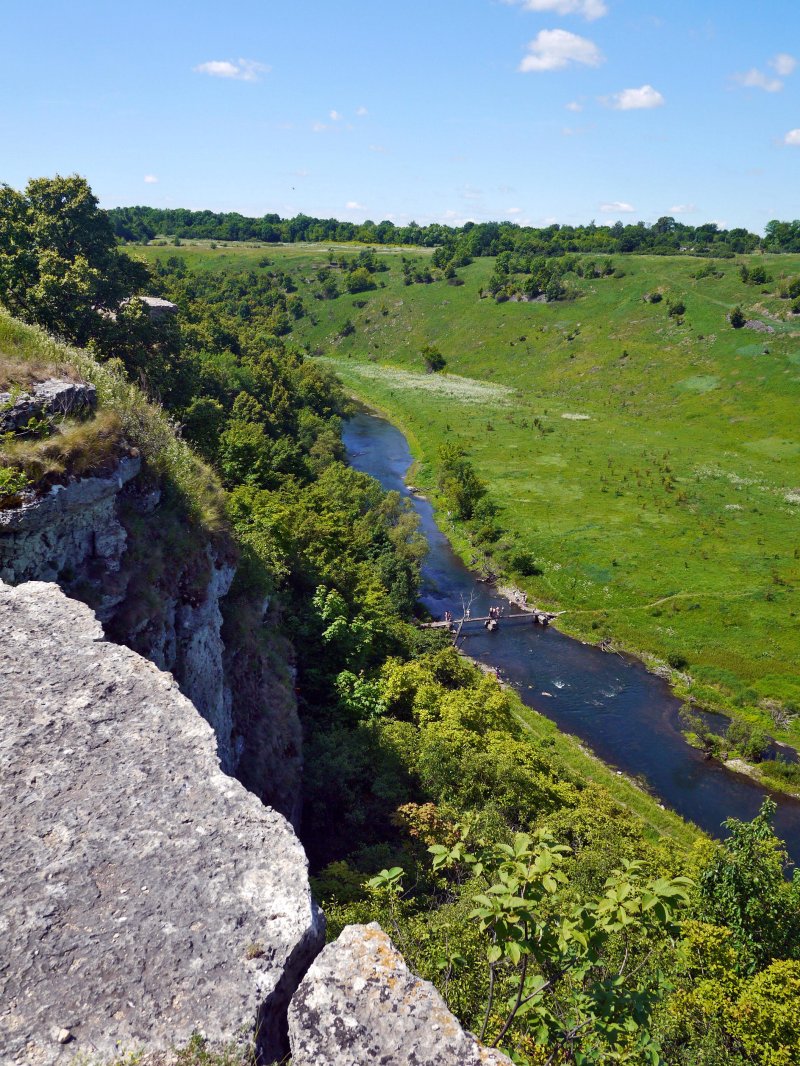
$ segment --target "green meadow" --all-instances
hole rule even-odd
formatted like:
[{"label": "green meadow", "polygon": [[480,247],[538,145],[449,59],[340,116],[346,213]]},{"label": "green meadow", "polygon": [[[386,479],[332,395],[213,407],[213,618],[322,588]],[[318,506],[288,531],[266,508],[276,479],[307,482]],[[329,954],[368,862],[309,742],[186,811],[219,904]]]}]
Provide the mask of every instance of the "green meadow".
[{"label": "green meadow", "polygon": [[[292,339],[329,363],[356,396],[386,414],[407,433],[416,459],[413,482],[435,493],[437,450],[444,441],[462,445],[498,505],[505,537],[532,551],[541,575],[508,574],[539,605],[561,610],[560,628],[589,641],[608,639],[670,673],[680,692],[706,706],[734,712],[787,741],[800,742],[800,677],[800,536],[800,317],[793,321],[791,301],[777,296],[780,280],[800,276],[800,255],[756,256],[717,261],[713,274],[694,278],[709,261],[692,257],[615,256],[616,277],[565,278],[573,298],[550,303],[498,301],[480,295],[494,270],[494,259],[479,259],[458,271],[458,281],[404,284],[401,256],[427,261],[428,249],[378,249],[377,256],[390,269],[373,274],[376,290],[318,301],[316,271],[358,248],[303,246],[203,246],[136,248],[150,262],[176,254],[196,269],[279,269],[291,274],[308,313],[293,325]],[[725,316],[736,304],[775,332],[732,328]],[[772,280],[760,286],[743,283],[738,269],[743,262],[765,266]],[[436,345],[448,363],[443,373],[427,374],[419,350]],[[454,528],[442,510],[441,521],[469,562],[477,561],[464,529]],[[667,314],[668,298],[682,298],[687,310],[680,319]],[[664,297],[656,304],[642,298],[656,290]]]}]

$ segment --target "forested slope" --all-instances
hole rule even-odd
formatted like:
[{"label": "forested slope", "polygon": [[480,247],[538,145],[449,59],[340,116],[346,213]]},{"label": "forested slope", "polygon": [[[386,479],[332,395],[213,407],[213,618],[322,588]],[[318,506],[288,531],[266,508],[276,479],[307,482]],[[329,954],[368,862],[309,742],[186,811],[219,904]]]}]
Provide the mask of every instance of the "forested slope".
[{"label": "forested slope", "polygon": [[[105,407],[141,395],[125,378],[148,388],[211,465],[203,466],[171,429],[146,457],[153,466],[176,454],[212,490],[210,499],[185,478],[181,483],[199,519],[209,514],[240,555],[237,583],[243,598],[270,598],[271,617],[293,644],[305,745],[305,814],[302,832],[334,934],[343,922],[378,918],[419,973],[434,980],[463,1022],[526,1063],[789,1063],[797,1056],[800,1038],[793,998],[800,978],[800,885],[785,880],[785,854],[770,830],[770,805],[752,825],[733,825],[729,844],[710,843],[637,794],[642,819],[624,805],[629,786],[609,790],[610,777],[491,677],[483,675],[437,638],[413,625],[422,545],[408,505],[342,463],[339,425],[349,406],[344,391],[317,357],[332,352],[340,367],[363,361],[365,382],[379,380],[388,407],[406,369],[441,349],[449,367],[462,357],[428,323],[407,315],[411,291],[439,304],[463,291],[474,310],[470,359],[479,359],[478,315],[542,311],[555,348],[569,359],[562,323],[565,301],[530,306],[477,299],[490,276],[472,266],[436,266],[393,259],[387,272],[369,253],[358,262],[261,261],[231,256],[234,271],[215,271],[220,259],[204,252],[195,269],[179,255],[150,274],[130,272],[134,287],[173,298],[180,310],[170,329],[151,322],[143,307],[99,302],[102,273],[93,263],[117,266],[110,227],[80,179],[53,179],[17,195],[6,189],[0,229],[0,297],[20,315],[92,349],[98,377],[113,376]],[[512,510],[477,509],[481,500],[503,498],[466,467],[460,440],[443,457],[442,499],[493,530],[481,543],[497,545]],[[3,443],[4,508],[42,492],[40,452],[63,434],[56,423]],[[534,441],[556,437],[501,403],[495,411],[477,374],[463,389],[479,396],[472,433],[495,441],[499,418]],[[3,339],[7,384],[21,388],[36,353],[29,328],[10,326]],[[467,404],[415,386],[414,398],[436,397],[420,416],[449,419],[462,433]],[[400,366],[388,385],[372,352],[380,339]],[[526,546],[521,536],[509,542],[508,566],[522,574],[535,564],[517,557]],[[257,634],[259,614],[242,607],[228,624]],[[494,319],[494,336],[521,336],[520,322]],[[585,277],[585,284],[614,286],[624,279]],[[386,337],[367,329],[388,319]],[[492,395],[522,386],[501,382]],[[410,332],[406,356],[396,340]],[[496,354],[484,373],[501,370]],[[60,282],[72,276],[80,292]]]}]

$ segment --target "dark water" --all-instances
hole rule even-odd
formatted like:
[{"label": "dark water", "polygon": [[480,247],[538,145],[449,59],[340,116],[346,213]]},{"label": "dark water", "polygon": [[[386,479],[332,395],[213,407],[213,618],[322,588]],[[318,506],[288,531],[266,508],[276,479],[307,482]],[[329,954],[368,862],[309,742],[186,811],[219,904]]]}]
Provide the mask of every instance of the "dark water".
[{"label": "dark water", "polygon": [[[463,646],[470,656],[499,670],[502,678],[516,688],[524,702],[557,723],[565,732],[581,737],[604,762],[645,782],[648,790],[665,804],[712,835],[723,836],[722,821],[730,816],[749,821],[757,812],[767,789],[715,762],[708,762],[681,737],[678,702],[665,681],[649,673],[639,661],[604,652],[565,636],[552,627],[502,623],[499,633],[489,634],[478,624]],[[422,602],[437,619],[448,609],[460,618],[462,601],[472,597],[472,617],[485,616],[490,605],[508,604],[464,566],[434,522],[431,504],[411,495],[430,549],[423,570]],[[379,417],[363,413],[350,420],[344,428],[344,441],[352,467],[374,476],[386,488],[409,495],[403,480],[412,460],[407,441],[398,429]],[[776,828],[795,862],[800,862],[800,802],[773,794],[778,805]]]}]

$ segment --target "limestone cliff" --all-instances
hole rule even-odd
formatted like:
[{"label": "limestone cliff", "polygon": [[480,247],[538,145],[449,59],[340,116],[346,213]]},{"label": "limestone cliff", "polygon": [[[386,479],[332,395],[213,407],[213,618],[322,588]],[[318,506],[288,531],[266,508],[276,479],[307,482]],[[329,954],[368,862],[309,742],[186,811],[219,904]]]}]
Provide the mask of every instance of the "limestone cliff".
[{"label": "limestone cliff", "polygon": [[[241,639],[232,618],[228,642],[223,639],[223,611],[235,572],[235,550],[223,537],[217,543],[185,517],[143,466],[136,452],[122,458],[109,476],[72,479],[15,508],[0,510],[0,579],[12,584],[33,580],[53,581],[94,608],[110,638],[135,650],[174,675],[182,690],[213,727],[223,770],[240,775],[251,790],[295,820],[300,806],[301,732],[295,704],[290,666],[280,666],[292,653],[262,616]],[[280,645],[280,654],[268,655],[270,644]]]},{"label": "limestone cliff", "polygon": [[0,675],[3,679],[0,740],[0,846],[2,853],[2,965],[0,969],[0,1061],[41,1065],[69,1061],[77,1051],[106,1060],[121,1048],[169,1049],[199,1030],[214,1044],[252,1035],[266,1062],[283,1051],[281,1035],[288,998],[322,942],[322,920],[310,896],[304,852],[287,821],[221,771],[211,730],[169,676],[131,650],[104,641],[102,627],[86,606],[70,600],[53,584],[28,583],[15,588],[0,584]]},{"label": "limestone cliff", "polygon": [[289,1012],[289,1030],[293,1066],[358,1066],[375,1063],[390,1066],[511,1066],[510,1060],[500,1052],[483,1047],[472,1034],[464,1031],[434,986],[413,975],[387,935],[375,923],[365,926],[347,926],[336,941],[328,945],[314,962],[293,997]]}]

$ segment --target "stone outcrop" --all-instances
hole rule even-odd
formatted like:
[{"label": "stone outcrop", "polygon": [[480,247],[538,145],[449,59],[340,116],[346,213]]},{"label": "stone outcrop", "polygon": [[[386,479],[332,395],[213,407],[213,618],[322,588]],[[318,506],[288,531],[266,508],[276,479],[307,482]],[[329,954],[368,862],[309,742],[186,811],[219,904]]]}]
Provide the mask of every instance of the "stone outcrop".
[{"label": "stone outcrop", "polygon": [[[15,509],[0,510],[0,580],[13,584],[31,580],[56,581],[66,573],[74,576],[95,561],[103,574],[117,573],[126,547],[127,535],[117,515],[117,497],[124,486],[139,473],[142,460],[137,456],[122,458],[113,474],[107,477],[88,477],[52,487],[46,495]],[[99,611],[106,619],[121,597],[111,596]]]},{"label": "stone outcrop", "polygon": [[140,479],[141,459],[134,455],[123,458],[110,476],[76,479],[16,508],[0,510],[0,580],[15,585],[25,581],[56,581],[72,596],[90,603],[112,640],[132,648],[162,668],[173,673],[179,685],[214,729],[224,771],[238,774],[255,793],[296,821],[300,810],[301,731],[290,677],[277,676],[273,656],[241,651],[235,633],[227,647],[222,640],[222,605],[235,573],[234,563],[203,541],[203,531],[186,529],[192,552],[172,554],[154,579],[154,561],[159,555],[158,537],[166,519],[161,493],[145,475]]},{"label": "stone outcrop", "polygon": [[55,585],[29,583],[13,588],[0,584],[0,842],[3,909],[0,930],[0,1062],[45,1066],[67,1063],[77,1054],[102,1062],[124,1048],[166,1049],[184,1042],[197,1030],[215,1044],[252,1034],[266,1062],[284,1051],[281,1029],[289,996],[321,945],[322,921],[309,893],[305,855],[286,820],[220,771],[211,729],[169,676],[131,650],[105,642],[101,626],[86,606],[68,599]]},{"label": "stone outcrop", "polygon": [[143,296],[139,295],[122,302],[126,304],[133,300],[138,300],[145,308],[152,320],[159,320],[169,315],[176,315],[178,311],[177,305],[173,302],[163,298],[150,296]]},{"label": "stone outcrop", "polygon": [[326,947],[311,966],[293,998],[289,1010],[289,1032],[293,1066],[445,1066],[512,1066],[507,1056],[482,1046],[472,1034],[464,1031],[432,984],[414,977],[386,934],[375,923],[365,926],[347,926],[336,941]]},{"label": "stone outcrop", "polygon": [[25,426],[31,418],[41,419],[46,416],[61,416],[74,415],[94,409],[97,401],[95,386],[90,384],[56,379],[49,379],[36,385],[28,392],[23,392],[16,396],[7,392],[0,392],[0,432],[14,432]]}]

